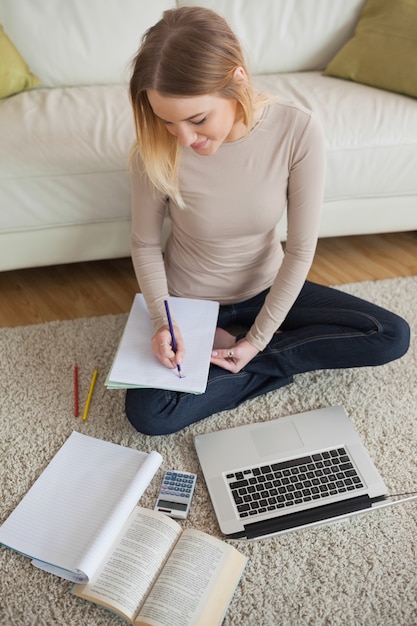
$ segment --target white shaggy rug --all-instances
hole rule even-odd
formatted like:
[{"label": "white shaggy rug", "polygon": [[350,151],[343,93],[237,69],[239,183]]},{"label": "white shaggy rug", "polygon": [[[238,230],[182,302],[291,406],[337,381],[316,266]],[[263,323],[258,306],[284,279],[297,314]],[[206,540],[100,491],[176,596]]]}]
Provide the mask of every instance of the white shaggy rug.
[{"label": "white shaggy rug", "polygon": [[[156,449],[164,456],[163,465],[140,502],[152,508],[164,468],[177,467],[198,473],[198,482],[191,512],[186,524],[221,537],[194,451],[193,436],[206,431],[256,421],[261,421],[334,404],[342,404],[351,417],[391,493],[417,491],[417,342],[417,277],[344,285],[341,289],[371,300],[406,317],[412,328],[412,346],[404,358],[382,367],[339,371],[326,371],[301,375],[288,387],[251,401],[232,411],[216,415],[173,435],[153,438],[136,433],[124,416],[124,391],[106,391],[104,383],[126,320],[126,315],[106,316],[0,330],[1,359],[0,366],[1,411],[0,422],[1,480],[0,523],[6,518],[73,430],[145,451]],[[356,626],[412,626],[417,624],[417,505],[414,501],[363,515],[346,522],[292,533],[251,543],[234,542],[249,558],[248,565],[225,618],[224,626],[301,626],[305,625]],[[34,568],[29,559],[0,547],[0,625],[5,626],[116,626],[123,622],[113,614],[69,594],[70,583]],[[99,367],[99,375],[87,422],[73,417],[72,367],[76,361],[80,370],[80,406],[84,402],[94,367]]]}]

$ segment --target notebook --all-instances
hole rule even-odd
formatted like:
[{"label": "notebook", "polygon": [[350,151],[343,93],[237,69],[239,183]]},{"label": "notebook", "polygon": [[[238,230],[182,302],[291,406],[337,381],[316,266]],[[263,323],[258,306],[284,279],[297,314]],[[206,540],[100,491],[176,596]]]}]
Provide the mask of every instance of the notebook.
[{"label": "notebook", "polygon": [[161,364],[152,351],[151,340],[154,330],[143,295],[136,293],[119,346],[105,383],[106,387],[110,389],[143,387],[163,389],[197,394],[204,393],[207,386],[211,354],[217,322],[219,306],[218,302],[195,299],[170,297],[171,313],[181,330],[186,348],[186,352],[182,365],[183,376],[180,378],[176,369],[170,369]]},{"label": "notebook", "polygon": [[346,412],[341,406],[332,406],[263,422],[197,435],[194,440],[196,450],[221,531],[230,538],[255,539],[338,520],[372,509],[413,498],[391,499],[387,497],[387,489]]},{"label": "notebook", "polygon": [[99,566],[104,555],[118,534],[135,506],[156,473],[163,460],[161,455],[155,451],[147,453],[73,431],[23,498],[0,527],[0,543],[31,558],[34,566],[74,582],[87,582]]}]

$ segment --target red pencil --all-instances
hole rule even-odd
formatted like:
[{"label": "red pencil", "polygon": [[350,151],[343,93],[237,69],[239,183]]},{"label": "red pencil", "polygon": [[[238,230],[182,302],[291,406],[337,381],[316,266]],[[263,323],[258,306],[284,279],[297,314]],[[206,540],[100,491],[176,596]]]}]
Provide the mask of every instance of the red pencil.
[{"label": "red pencil", "polygon": [[79,404],[78,383],[78,367],[76,363],[74,366],[74,416],[77,417],[79,416]]}]

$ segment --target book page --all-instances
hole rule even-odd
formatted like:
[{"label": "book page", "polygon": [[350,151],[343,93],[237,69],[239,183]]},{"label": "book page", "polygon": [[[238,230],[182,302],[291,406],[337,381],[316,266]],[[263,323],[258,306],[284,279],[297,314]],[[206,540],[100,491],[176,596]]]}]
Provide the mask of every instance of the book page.
[{"label": "book page", "polygon": [[151,341],[153,326],[142,294],[136,294],[116,356],[106,381],[106,387],[112,388],[148,387],[193,393],[202,393],[206,390],[212,348],[217,321],[219,306],[217,302],[171,297],[170,301],[171,313],[180,328],[186,347],[186,353],[182,366],[184,377],[180,378],[176,369],[171,370],[163,366],[152,352]]},{"label": "book page", "polygon": [[118,613],[127,619],[132,620],[136,614],[139,607],[148,593],[181,531],[179,524],[170,518],[156,511],[136,507],[123,528],[118,538],[103,560],[103,564],[92,578],[88,584],[75,586],[72,591],[77,596],[97,603]]},{"label": "book page", "polygon": [[[69,580],[81,582],[93,574],[107,548],[112,542],[160,465],[162,458],[156,451],[150,454],[77,433],[73,432],[22,500],[0,528],[0,542],[7,546],[32,558],[35,565]],[[143,472],[144,465],[148,469]]]},{"label": "book page", "polygon": [[136,626],[215,626],[220,625],[248,559],[231,545],[197,530],[186,530],[182,534],[144,604],[138,617],[134,622]]}]

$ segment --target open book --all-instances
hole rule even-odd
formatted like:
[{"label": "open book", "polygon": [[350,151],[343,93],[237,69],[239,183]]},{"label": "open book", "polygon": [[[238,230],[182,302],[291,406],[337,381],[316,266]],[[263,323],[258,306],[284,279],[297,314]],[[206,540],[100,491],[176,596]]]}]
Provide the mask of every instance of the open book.
[{"label": "open book", "polygon": [[103,555],[114,540],[161,464],[162,458],[158,452],[146,453],[78,433],[73,432],[22,500],[0,528],[0,543],[33,559],[33,564],[42,569],[74,582],[86,582],[92,577],[100,563]]},{"label": "open book", "polygon": [[153,334],[153,327],[143,295],[136,294],[116,355],[105,384],[109,389],[120,388],[143,387],[162,389],[192,393],[202,393],[206,390],[211,355],[218,315],[219,306],[217,302],[175,297],[170,298],[171,313],[180,328],[186,347],[186,352],[182,367],[184,377],[179,378],[177,370],[164,367],[153,354],[151,346],[151,338]]},{"label": "open book", "polygon": [[203,532],[192,529],[182,530],[179,524],[160,512],[136,507],[125,524],[104,558],[96,573],[87,584],[73,586],[72,594],[98,604],[116,613],[137,626],[220,626],[248,559],[232,546]]}]

